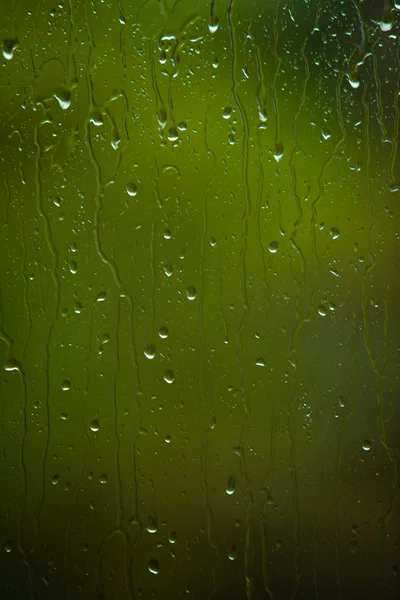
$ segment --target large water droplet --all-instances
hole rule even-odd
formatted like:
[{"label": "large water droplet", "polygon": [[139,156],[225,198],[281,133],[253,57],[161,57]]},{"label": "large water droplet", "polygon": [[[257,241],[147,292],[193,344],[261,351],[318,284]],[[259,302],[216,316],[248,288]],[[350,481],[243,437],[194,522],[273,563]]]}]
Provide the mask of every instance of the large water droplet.
[{"label": "large water droplet", "polygon": [[99,421],[96,419],[94,419],[91,424],[90,427],[91,431],[95,432],[99,431]]},{"label": "large water droplet", "polygon": [[193,300],[195,299],[197,295],[197,291],[195,287],[191,285],[189,285],[186,289],[186,293],[187,297],[189,300]]},{"label": "large water droplet", "polygon": [[155,559],[151,559],[148,564],[148,568],[151,574],[158,574],[160,569],[159,564],[159,562]]},{"label": "large water droplet", "polygon": [[163,377],[166,383],[171,384],[174,382],[174,374],[172,370],[167,370],[166,372],[165,370]]},{"label": "large water droplet", "polygon": [[156,352],[156,348],[154,344],[147,344],[145,347],[144,352],[145,356],[150,360],[154,359]]}]

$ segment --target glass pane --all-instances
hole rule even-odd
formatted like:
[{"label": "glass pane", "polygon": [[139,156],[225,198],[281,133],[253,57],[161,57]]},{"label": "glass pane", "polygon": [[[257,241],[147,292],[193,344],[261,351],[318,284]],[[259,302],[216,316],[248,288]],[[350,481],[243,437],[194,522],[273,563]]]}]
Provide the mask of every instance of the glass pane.
[{"label": "glass pane", "polygon": [[250,0],[18,0],[2,3],[0,93],[0,406],[1,412],[0,581],[1,599],[229,599],[394,599],[399,593],[399,314],[399,191],[400,3],[392,0]]}]

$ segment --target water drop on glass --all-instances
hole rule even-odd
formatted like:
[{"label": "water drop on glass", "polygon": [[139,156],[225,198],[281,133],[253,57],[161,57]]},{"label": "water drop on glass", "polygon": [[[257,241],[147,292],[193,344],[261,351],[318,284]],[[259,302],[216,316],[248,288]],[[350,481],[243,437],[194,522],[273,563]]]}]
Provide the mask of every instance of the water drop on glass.
[{"label": "water drop on glass", "polygon": [[14,358],[9,358],[11,359],[7,359],[4,363],[4,370],[8,372],[15,371],[21,371],[21,364]]},{"label": "water drop on glass", "polygon": [[65,380],[62,382],[61,389],[64,391],[69,391],[71,387],[71,382],[69,380]]},{"label": "water drop on glass", "polygon": [[135,183],[131,182],[129,182],[126,187],[126,192],[127,192],[129,196],[133,197],[137,195],[137,186]]},{"label": "water drop on glass", "polygon": [[10,553],[12,550],[12,541],[7,541],[4,546],[4,549],[6,553]]},{"label": "water drop on glass", "polygon": [[276,253],[278,249],[279,245],[280,244],[276,241],[272,241],[269,245],[269,247],[268,248],[270,253]]},{"label": "water drop on glass", "polygon": [[106,292],[100,292],[97,297],[96,300],[98,302],[104,302],[106,298]]},{"label": "water drop on glass", "polygon": [[95,432],[99,431],[99,421],[96,419],[94,419],[91,424],[90,427],[91,431]]},{"label": "water drop on glass", "polygon": [[256,365],[261,367],[265,367],[265,360],[261,357],[256,360]]},{"label": "water drop on glass", "polygon": [[170,444],[171,442],[171,437],[170,435],[166,435],[165,439],[165,443]]},{"label": "water drop on glass", "polygon": [[149,517],[148,520],[147,531],[151,534],[152,534],[156,533],[158,528],[158,524],[156,519],[152,517]]},{"label": "water drop on glass", "polygon": [[326,316],[327,312],[327,310],[325,306],[324,305],[320,305],[318,308],[318,314],[321,316]]},{"label": "water drop on glass", "polygon": [[186,289],[186,293],[187,297],[189,300],[193,300],[195,299],[197,295],[197,291],[195,287],[191,285],[189,285]]},{"label": "water drop on glass", "polygon": [[99,479],[99,483],[104,485],[105,484],[107,483],[108,479],[107,475],[106,474],[102,474]]},{"label": "water drop on glass", "polygon": [[155,559],[151,559],[148,564],[148,568],[151,574],[158,574],[160,569],[159,564],[159,562]]},{"label": "water drop on glass", "polygon": [[236,481],[234,476],[230,476],[228,480],[228,483],[226,489],[226,494],[229,495],[233,495],[235,491],[236,485]]},{"label": "water drop on glass", "polygon": [[145,347],[144,352],[145,356],[150,360],[154,359],[156,353],[156,349],[154,344],[147,344]]},{"label": "water drop on glass", "polygon": [[232,114],[232,109],[231,107],[227,107],[223,109],[223,111],[222,115],[225,120],[230,119],[230,118]]},{"label": "water drop on glass", "polygon": [[164,238],[169,240],[170,238],[171,240],[171,233],[169,229],[167,227],[164,232]]},{"label": "water drop on glass", "polygon": [[362,447],[364,451],[370,451],[372,446],[371,442],[368,440],[364,440]]},{"label": "water drop on glass", "polygon": [[167,370],[166,372],[165,370],[163,377],[165,382],[169,384],[172,384],[174,381],[174,374],[172,370]]},{"label": "water drop on glass", "polygon": [[70,264],[69,269],[71,273],[72,274],[76,274],[78,269],[77,262],[75,261],[71,261]]},{"label": "water drop on glass", "polygon": [[164,326],[160,328],[158,333],[160,338],[164,339],[168,337],[168,328]]},{"label": "water drop on glass", "polygon": [[336,240],[339,236],[340,234],[339,230],[335,227],[334,227],[330,229],[330,234],[332,238],[332,239]]}]

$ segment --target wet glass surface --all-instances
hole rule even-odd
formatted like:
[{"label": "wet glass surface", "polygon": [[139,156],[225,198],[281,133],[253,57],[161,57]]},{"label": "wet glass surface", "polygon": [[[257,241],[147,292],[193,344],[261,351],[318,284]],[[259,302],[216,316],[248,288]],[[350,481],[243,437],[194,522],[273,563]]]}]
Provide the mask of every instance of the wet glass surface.
[{"label": "wet glass surface", "polygon": [[3,600],[180,598],[205,599],[395,599],[399,593],[399,308],[400,174],[399,169],[400,3],[389,0],[311,0],[307,1],[231,0],[36,0],[0,1],[2,48],[0,72],[0,460],[0,595]]}]

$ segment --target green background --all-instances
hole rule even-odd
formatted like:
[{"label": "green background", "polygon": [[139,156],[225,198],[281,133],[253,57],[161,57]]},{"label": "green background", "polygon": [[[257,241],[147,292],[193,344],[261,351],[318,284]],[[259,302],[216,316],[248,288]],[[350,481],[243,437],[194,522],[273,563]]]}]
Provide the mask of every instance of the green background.
[{"label": "green background", "polygon": [[2,599],[229,599],[393,599],[399,597],[399,322],[399,174],[400,12],[393,2],[253,0],[114,0],[0,1],[3,53],[0,69],[0,349],[3,368],[0,379],[1,478],[0,483],[0,595]]}]

